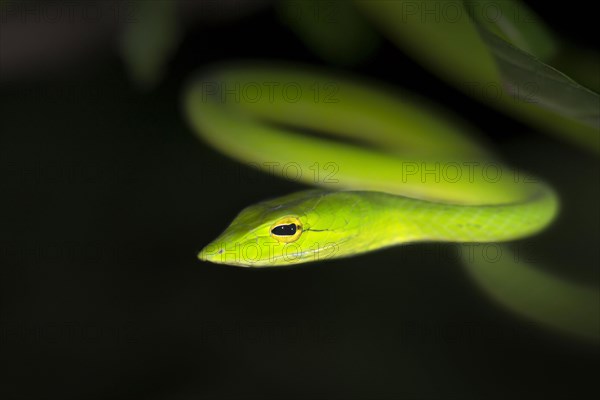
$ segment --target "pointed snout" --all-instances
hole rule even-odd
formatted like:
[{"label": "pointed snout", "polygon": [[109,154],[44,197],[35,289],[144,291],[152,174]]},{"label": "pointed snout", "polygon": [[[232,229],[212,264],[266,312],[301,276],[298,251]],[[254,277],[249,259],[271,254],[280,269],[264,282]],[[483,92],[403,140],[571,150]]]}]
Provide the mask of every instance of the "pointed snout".
[{"label": "pointed snout", "polygon": [[212,243],[204,247],[198,254],[198,260],[216,263],[224,263],[224,258],[222,257],[224,250],[222,247],[217,245]]},{"label": "pointed snout", "polygon": [[220,241],[216,241],[209,244],[200,251],[197,256],[199,260],[219,264],[224,264],[245,267],[251,267],[248,263],[241,262],[238,252],[233,247],[226,251],[227,246],[227,242]]}]

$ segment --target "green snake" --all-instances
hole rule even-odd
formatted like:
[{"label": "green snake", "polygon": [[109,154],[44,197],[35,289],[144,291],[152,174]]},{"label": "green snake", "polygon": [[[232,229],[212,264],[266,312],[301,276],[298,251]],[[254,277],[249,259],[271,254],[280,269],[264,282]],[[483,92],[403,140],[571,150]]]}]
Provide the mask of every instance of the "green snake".
[{"label": "green snake", "polygon": [[254,63],[221,65],[205,71],[189,83],[184,98],[184,108],[192,128],[204,141],[233,158],[276,175],[318,187],[258,203],[243,209],[222,234],[200,251],[199,260],[245,267],[278,267],[351,256],[403,243],[434,242],[464,243],[462,247],[490,243],[502,257],[492,260],[481,252],[462,253],[462,260],[468,274],[490,298],[528,320],[581,339],[600,343],[600,294],[595,288],[562,279],[518,257],[512,249],[492,243],[528,237],[547,228],[559,212],[559,200],[552,188],[538,179],[507,167],[483,146],[467,125],[413,95],[390,91],[374,83],[336,76],[306,67]]},{"label": "green snake", "polygon": [[203,261],[249,267],[282,266],[350,256],[399,244],[428,241],[461,242],[498,242],[523,238],[545,229],[558,212],[558,198],[549,186],[535,179],[527,179],[502,164],[465,132],[470,128],[412,96],[393,94],[382,88],[304,68],[256,65],[217,67],[202,74],[189,85],[185,100],[188,119],[201,138],[230,157],[255,165],[271,165],[273,173],[321,187],[262,202],[244,209],[222,234],[198,254]]}]

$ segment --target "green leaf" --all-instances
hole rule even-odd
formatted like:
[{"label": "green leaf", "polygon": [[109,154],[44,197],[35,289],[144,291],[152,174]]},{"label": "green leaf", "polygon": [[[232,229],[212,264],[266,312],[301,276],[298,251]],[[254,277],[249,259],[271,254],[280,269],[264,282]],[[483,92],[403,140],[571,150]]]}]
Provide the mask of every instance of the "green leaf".
[{"label": "green leaf", "polygon": [[465,5],[468,12],[475,21],[506,41],[527,52],[543,60],[548,60],[556,54],[557,48],[554,38],[539,17],[522,2],[517,0],[466,0]]},{"label": "green leaf", "polygon": [[510,94],[514,96],[522,96],[518,89],[530,88],[524,101],[530,102],[564,116],[569,117],[596,129],[600,126],[600,97],[595,93],[579,84],[562,73],[525,52],[509,44],[492,34],[483,35],[486,42],[490,47],[505,81],[505,86]]},{"label": "green leaf", "polygon": [[499,72],[487,47],[480,37],[467,11],[461,2],[440,0],[407,1],[401,0],[390,1],[380,0],[360,0],[356,2],[365,12],[387,35],[391,39],[412,57],[441,77],[451,82],[484,81],[499,81]]},{"label": "green leaf", "polygon": [[503,256],[498,260],[489,260],[482,251],[469,251],[469,245],[463,245],[467,250],[462,252],[464,265],[471,277],[490,298],[504,307],[531,321],[596,344],[600,344],[600,293],[597,288],[584,286],[557,277],[548,272],[544,272],[540,267],[524,261],[519,253],[514,253],[508,246],[502,246],[495,249]]},{"label": "green leaf", "polygon": [[176,2],[164,0],[153,0],[136,2],[138,20],[128,23],[120,39],[120,46],[122,54],[132,80],[142,89],[149,90],[156,86],[162,78],[166,64],[179,43],[181,38],[176,7]]},{"label": "green leaf", "polygon": [[335,64],[348,65],[356,64],[370,56],[377,48],[380,42],[379,36],[366,21],[363,15],[359,13],[354,4],[345,0],[324,1],[316,0],[286,0],[276,2],[281,21],[296,33],[301,40],[322,59]]},{"label": "green leaf", "polygon": [[[527,8],[516,1],[493,2],[486,0],[458,2],[450,0],[394,1],[361,1],[357,2],[388,37],[426,68],[461,90],[546,132],[551,133],[593,151],[600,152],[600,101],[598,95],[541,60],[554,54],[555,44],[550,33]],[[488,14],[492,3],[501,15],[493,17]]]}]

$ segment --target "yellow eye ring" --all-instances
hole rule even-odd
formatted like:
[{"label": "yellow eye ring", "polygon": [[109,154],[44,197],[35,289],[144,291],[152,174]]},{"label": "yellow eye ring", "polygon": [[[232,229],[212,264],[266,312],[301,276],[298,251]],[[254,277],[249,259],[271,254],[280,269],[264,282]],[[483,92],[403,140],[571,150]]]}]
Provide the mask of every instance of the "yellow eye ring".
[{"label": "yellow eye ring", "polygon": [[300,221],[297,217],[289,216],[280,219],[273,224],[270,229],[270,235],[275,239],[280,242],[285,243],[290,243],[296,241],[301,236],[302,232],[302,225]]}]

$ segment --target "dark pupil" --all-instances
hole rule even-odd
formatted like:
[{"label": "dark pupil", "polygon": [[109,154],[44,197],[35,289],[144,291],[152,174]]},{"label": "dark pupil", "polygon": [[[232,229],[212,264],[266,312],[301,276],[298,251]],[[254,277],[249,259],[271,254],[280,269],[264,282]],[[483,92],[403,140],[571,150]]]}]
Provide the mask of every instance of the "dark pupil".
[{"label": "dark pupil", "polygon": [[285,225],[279,225],[272,229],[272,233],[275,235],[282,236],[291,236],[295,234],[297,229],[296,225],[292,223],[293,224]]}]

